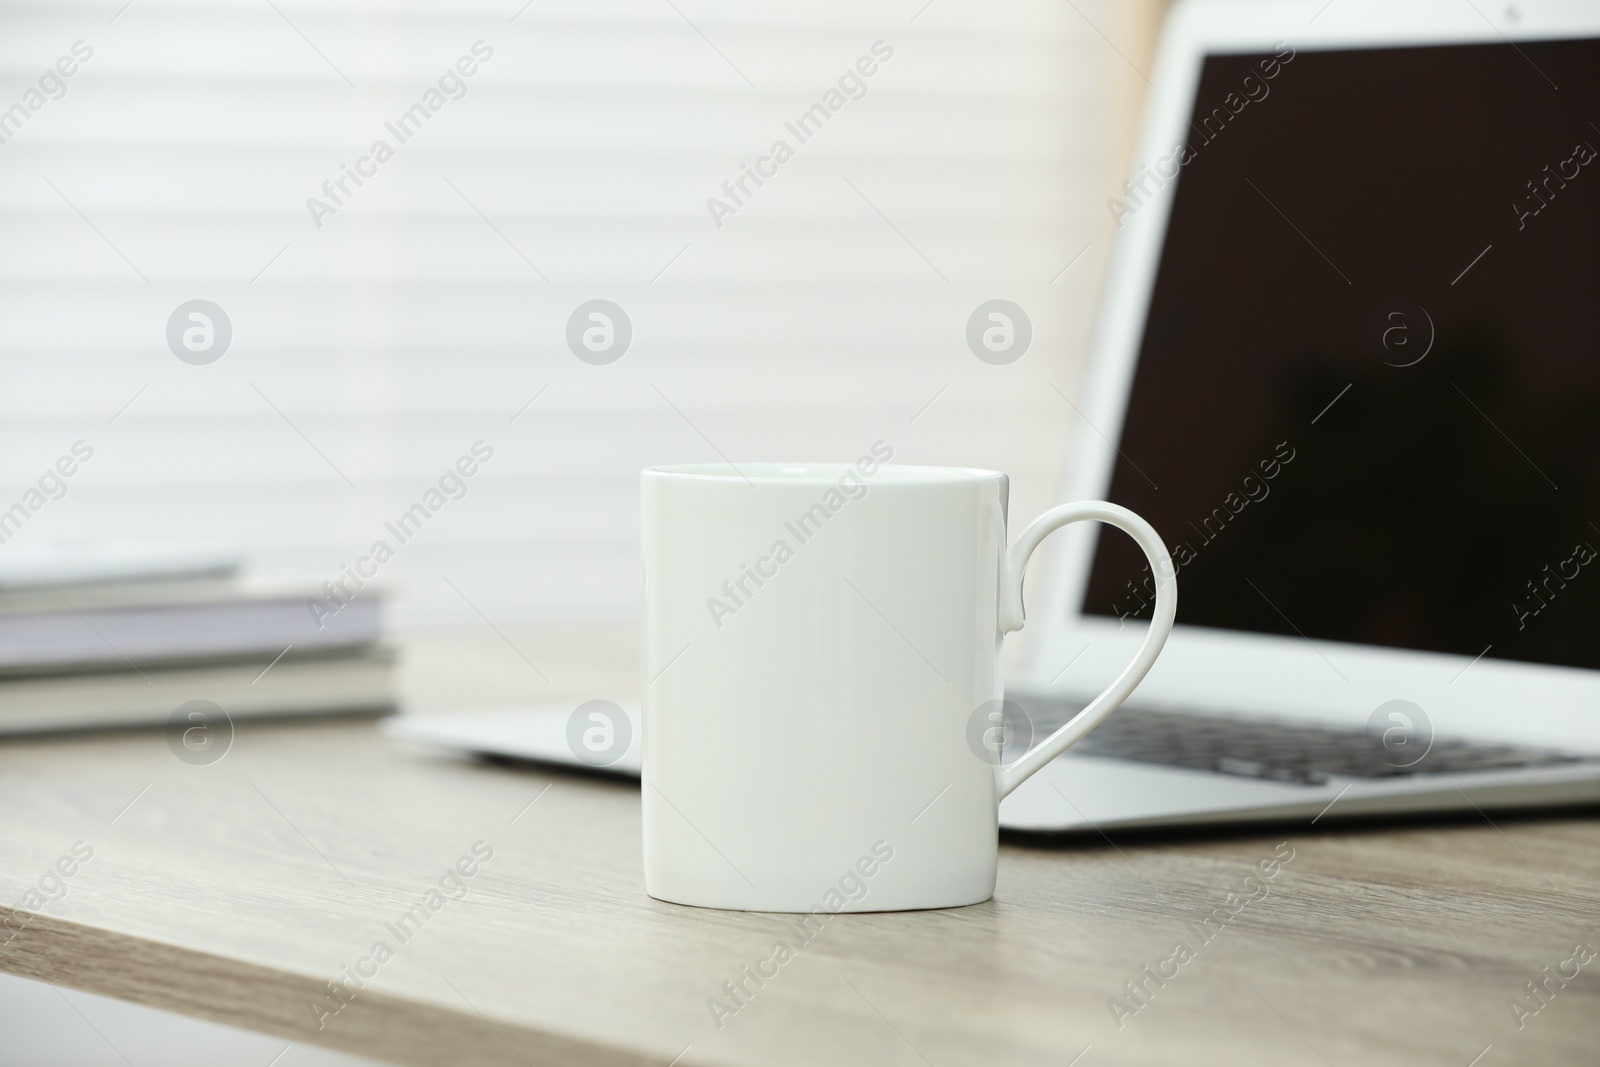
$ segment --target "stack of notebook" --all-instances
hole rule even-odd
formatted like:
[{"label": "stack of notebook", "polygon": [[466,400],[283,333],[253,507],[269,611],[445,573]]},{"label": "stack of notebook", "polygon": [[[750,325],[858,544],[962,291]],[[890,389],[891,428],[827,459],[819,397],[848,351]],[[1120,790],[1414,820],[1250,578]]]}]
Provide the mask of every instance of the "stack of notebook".
[{"label": "stack of notebook", "polygon": [[394,703],[393,653],[381,643],[381,601],[369,588],[344,603],[329,598],[323,590],[251,586],[240,579],[238,561],[225,555],[184,550],[100,549],[0,560],[0,734],[165,722],[177,706],[194,699],[210,700],[233,718],[269,715],[382,711]]}]

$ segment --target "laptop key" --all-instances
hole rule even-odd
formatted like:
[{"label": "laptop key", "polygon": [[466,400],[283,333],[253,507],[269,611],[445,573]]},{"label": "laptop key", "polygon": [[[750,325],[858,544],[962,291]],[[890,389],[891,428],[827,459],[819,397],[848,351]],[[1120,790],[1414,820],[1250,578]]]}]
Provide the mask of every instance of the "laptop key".
[{"label": "laptop key", "polygon": [[1213,761],[1211,769],[1222,773],[1304,784],[1323,784],[1328,780],[1327,775],[1304,766],[1296,766],[1285,763],[1275,764],[1255,760],[1220,757]]}]

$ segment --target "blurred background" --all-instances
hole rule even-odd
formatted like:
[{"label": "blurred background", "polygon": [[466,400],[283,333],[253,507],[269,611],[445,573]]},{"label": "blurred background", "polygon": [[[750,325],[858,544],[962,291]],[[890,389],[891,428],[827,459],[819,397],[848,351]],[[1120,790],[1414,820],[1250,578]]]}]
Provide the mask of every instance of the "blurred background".
[{"label": "blurred background", "polygon": [[[238,549],[256,577],[333,580],[478,440],[494,457],[382,572],[396,627],[630,617],[637,611],[637,470],[649,464],[734,458],[851,459],[882,438],[901,462],[990,466],[1011,473],[1016,516],[1048,504],[1077,418],[1071,405],[1113,227],[1105,202],[1122,180],[1161,2],[729,4],[702,0],[299,3],[291,0],[7,3],[0,11],[0,108],[22,100],[59,55],[93,52],[0,146],[0,335],[7,387],[0,395],[0,490],[9,504],[77,440],[94,456],[0,551],[88,539],[185,537]],[[1004,367],[977,360],[965,339],[969,315],[991,298],[1020,305],[1033,328],[1026,356]],[[568,349],[567,322],[579,305],[598,298],[622,308],[633,335],[620,361],[591,366]],[[182,303],[212,301],[232,326],[229,347],[214,363],[190,366],[168,349],[167,322]],[[803,144],[787,128],[876,50],[877,68]],[[795,153],[728,215],[707,207],[781,138]],[[465,58],[476,72],[449,78],[422,128],[389,129]],[[394,156],[361,164],[381,138]],[[373,175],[332,185],[357,164]]]}]

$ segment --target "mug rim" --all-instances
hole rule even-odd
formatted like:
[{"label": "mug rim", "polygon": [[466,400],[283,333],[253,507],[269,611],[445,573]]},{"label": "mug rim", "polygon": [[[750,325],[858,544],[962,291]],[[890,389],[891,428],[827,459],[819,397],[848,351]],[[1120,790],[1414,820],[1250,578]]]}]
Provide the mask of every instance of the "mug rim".
[{"label": "mug rim", "polygon": [[[846,475],[864,476],[858,469],[860,462],[800,462],[704,463],[670,464],[644,468],[640,475],[675,480],[745,483],[768,485],[832,485]],[[970,484],[983,481],[1008,480],[1004,472],[980,468],[882,463],[866,476],[874,485],[909,485]]]}]

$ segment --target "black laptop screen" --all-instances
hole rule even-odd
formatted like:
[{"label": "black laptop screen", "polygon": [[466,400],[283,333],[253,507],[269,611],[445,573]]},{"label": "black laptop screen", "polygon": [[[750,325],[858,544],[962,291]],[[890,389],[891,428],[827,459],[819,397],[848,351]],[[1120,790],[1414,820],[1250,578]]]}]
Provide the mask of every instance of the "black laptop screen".
[{"label": "black laptop screen", "polygon": [[[1600,151],[1600,40],[1456,46],[1217,56],[1205,60],[1186,144],[1143,168],[1107,210],[1129,227],[1158,181],[1177,182],[1108,497],[1148,517],[1168,542],[1179,568],[1179,624],[1600,669]],[[1128,538],[1100,536],[1082,609],[1115,618],[1149,617],[1150,576]]]}]

